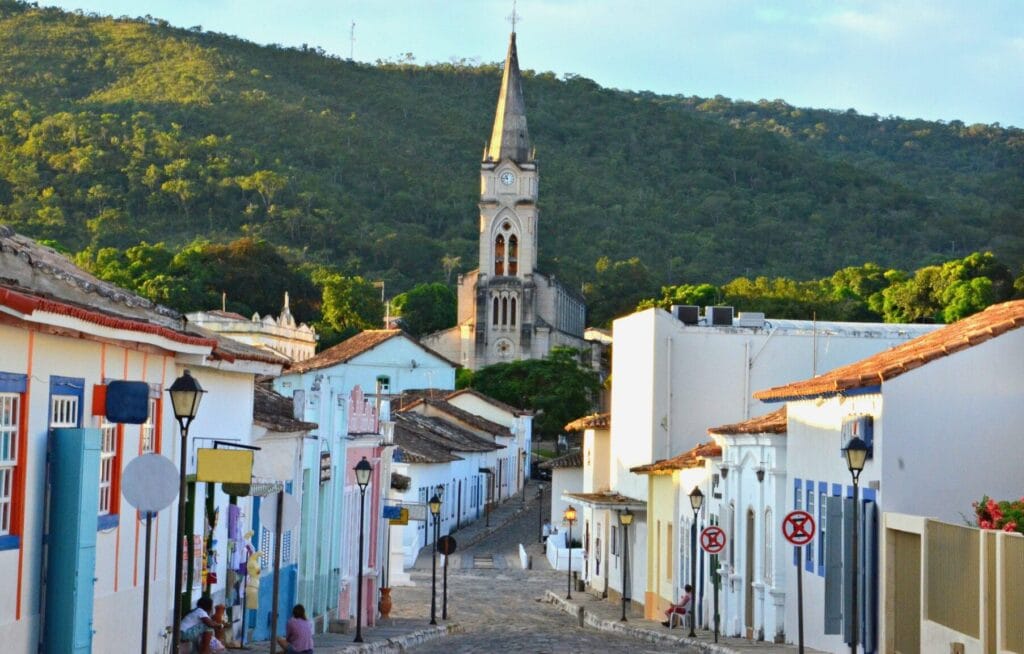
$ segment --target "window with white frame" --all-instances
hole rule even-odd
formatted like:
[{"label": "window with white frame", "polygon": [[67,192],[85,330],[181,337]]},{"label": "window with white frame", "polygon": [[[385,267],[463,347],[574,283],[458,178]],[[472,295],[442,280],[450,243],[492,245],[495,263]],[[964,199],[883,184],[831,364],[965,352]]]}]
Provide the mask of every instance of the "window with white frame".
[{"label": "window with white frame", "polygon": [[[816,498],[814,488],[814,482],[808,482],[806,493],[806,512],[814,518],[815,515]],[[806,565],[809,569],[813,569],[815,550],[815,546],[813,543],[805,546]]]},{"label": "window with white frame", "polygon": [[21,394],[13,393],[0,393],[0,535],[10,535],[13,521],[15,478],[17,471],[17,464],[21,402]]},{"label": "window with white frame", "polygon": [[157,433],[157,427],[159,420],[159,401],[155,398],[149,398],[149,408],[146,422],[141,425],[140,441],[141,453],[150,453],[157,452],[159,448]]},{"label": "window with white frame", "polygon": [[115,482],[117,458],[118,425],[104,421],[101,425],[101,439],[99,485],[99,504],[98,511],[100,515],[106,515],[112,513],[112,506],[114,502]]},{"label": "window with white frame", "polygon": [[78,427],[79,406],[79,396],[75,395],[65,395],[55,394],[51,396],[51,417],[50,428],[74,428]]}]

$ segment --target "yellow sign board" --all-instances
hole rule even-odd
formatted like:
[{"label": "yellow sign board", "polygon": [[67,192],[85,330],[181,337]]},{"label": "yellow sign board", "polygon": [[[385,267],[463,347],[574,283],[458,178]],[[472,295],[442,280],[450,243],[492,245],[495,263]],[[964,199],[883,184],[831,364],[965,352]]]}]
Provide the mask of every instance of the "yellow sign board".
[{"label": "yellow sign board", "polygon": [[409,509],[404,507],[400,509],[400,518],[393,518],[389,520],[389,524],[393,526],[400,526],[407,525],[409,520]]},{"label": "yellow sign board", "polygon": [[252,480],[252,473],[254,452],[250,450],[216,449],[197,449],[197,469],[196,480],[204,482],[234,483],[239,484],[250,484]]}]

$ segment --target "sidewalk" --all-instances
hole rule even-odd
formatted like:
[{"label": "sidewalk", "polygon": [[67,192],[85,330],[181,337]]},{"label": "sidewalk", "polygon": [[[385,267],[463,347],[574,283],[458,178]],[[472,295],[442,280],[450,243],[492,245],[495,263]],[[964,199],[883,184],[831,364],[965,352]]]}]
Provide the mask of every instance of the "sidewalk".
[{"label": "sidewalk", "polygon": [[[689,627],[666,628],[660,621],[644,619],[638,612],[627,610],[627,622],[621,622],[621,604],[603,600],[585,592],[574,593],[572,600],[565,600],[566,588],[561,587],[546,592],[545,601],[570,614],[576,615],[581,624],[601,630],[631,636],[643,641],[655,643],[674,643],[690,646],[701,651],[725,654],[745,654],[755,652],[763,654],[794,653],[798,651],[798,646],[719,636],[717,644],[712,631],[696,629],[697,638],[688,638]],[[804,651],[809,654],[825,654],[806,647]]]}]

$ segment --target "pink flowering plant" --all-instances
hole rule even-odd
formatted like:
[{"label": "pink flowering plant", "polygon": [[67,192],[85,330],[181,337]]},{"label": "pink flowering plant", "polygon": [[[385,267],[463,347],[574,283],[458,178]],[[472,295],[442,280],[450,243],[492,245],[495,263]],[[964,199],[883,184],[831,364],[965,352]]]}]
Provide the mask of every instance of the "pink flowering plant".
[{"label": "pink flowering plant", "polygon": [[984,495],[981,501],[972,503],[977,520],[977,526],[983,529],[1000,530],[1008,532],[1015,532],[1024,534],[1024,496],[1018,500],[1006,501],[997,501]]}]

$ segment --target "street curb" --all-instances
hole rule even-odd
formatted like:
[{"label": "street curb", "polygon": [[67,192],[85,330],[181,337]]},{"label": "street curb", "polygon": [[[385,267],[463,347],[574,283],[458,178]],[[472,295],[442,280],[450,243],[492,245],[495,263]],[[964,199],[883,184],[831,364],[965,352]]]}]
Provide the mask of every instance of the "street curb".
[{"label": "street curb", "polygon": [[544,601],[555,605],[558,609],[570,614],[575,615],[580,619],[581,626],[585,624],[599,630],[627,636],[653,643],[687,645],[703,652],[710,652],[718,654],[741,654],[737,651],[721,644],[709,643],[701,640],[661,633],[643,628],[632,626],[628,623],[604,619],[591,612],[587,611],[585,607],[575,605],[549,589],[545,594]]},{"label": "street curb", "polygon": [[403,635],[376,642],[357,645],[351,645],[341,649],[332,650],[333,654],[404,654],[408,648],[448,635],[463,632],[462,626],[455,624],[441,626],[437,626],[419,630]]}]

